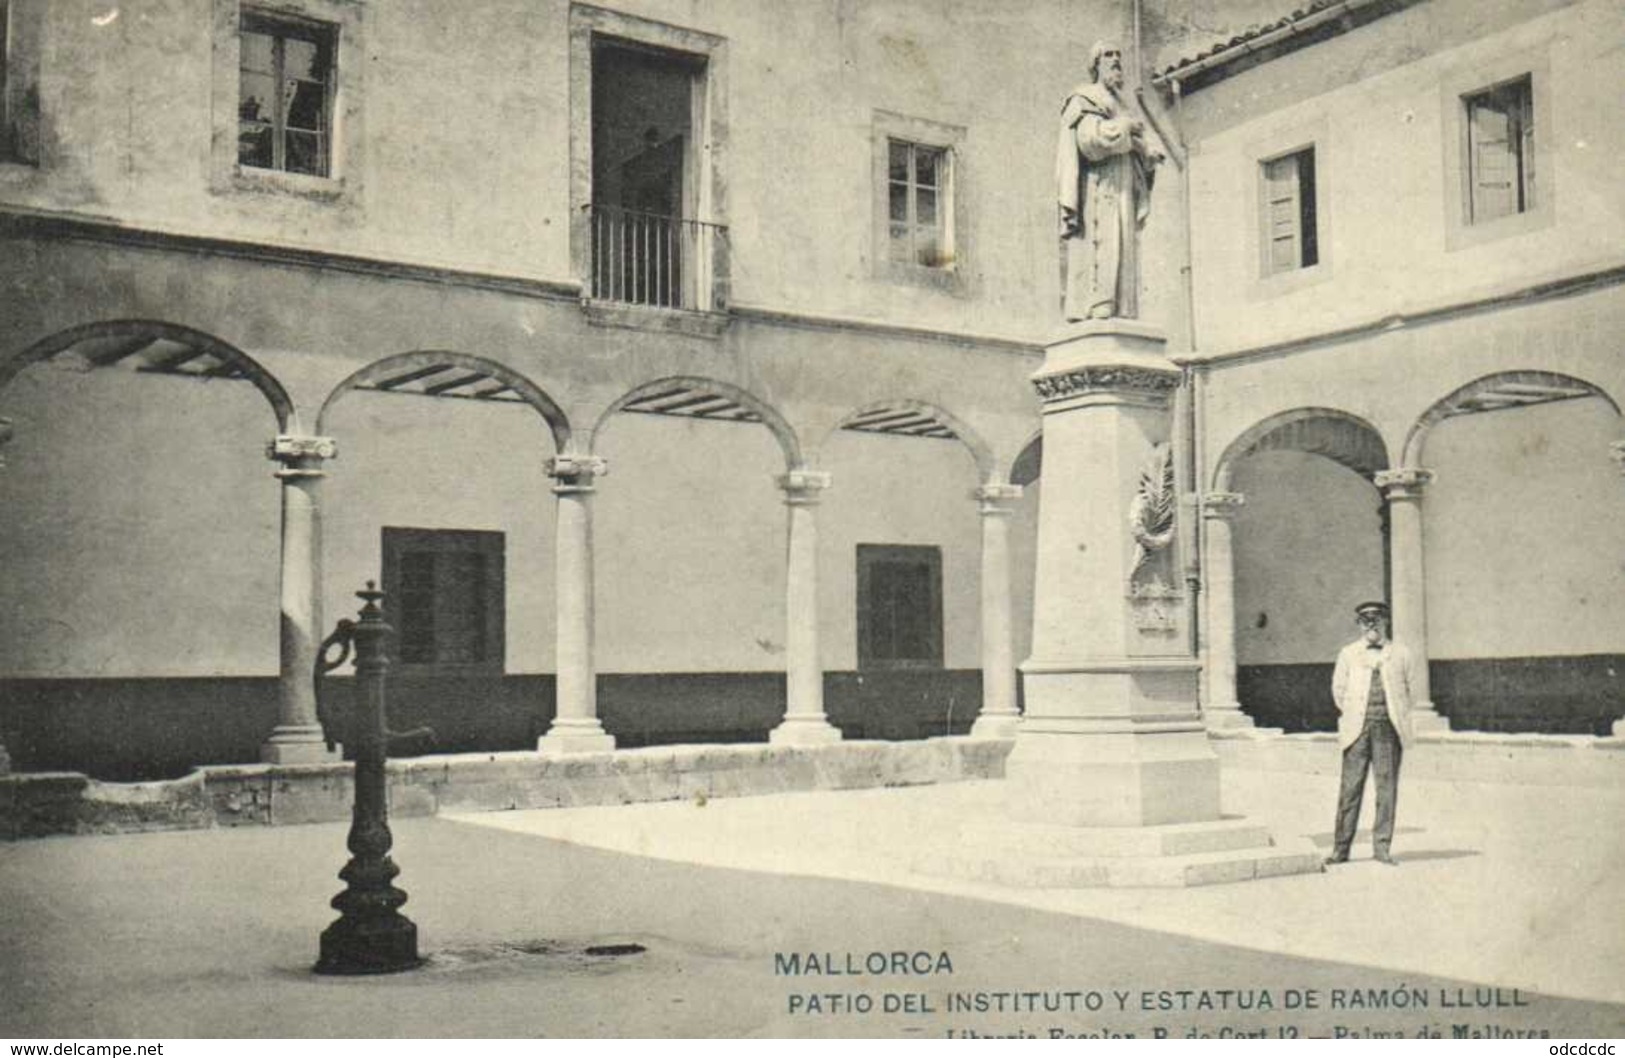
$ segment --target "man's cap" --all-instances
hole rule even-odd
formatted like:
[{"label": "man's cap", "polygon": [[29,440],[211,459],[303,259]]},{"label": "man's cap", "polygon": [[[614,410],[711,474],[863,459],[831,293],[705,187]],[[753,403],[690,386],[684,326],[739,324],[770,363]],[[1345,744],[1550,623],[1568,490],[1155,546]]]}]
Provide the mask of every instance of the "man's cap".
[{"label": "man's cap", "polygon": [[1354,611],[1357,617],[1363,617],[1373,615],[1384,617],[1389,617],[1390,609],[1386,603],[1379,601],[1367,601],[1357,605]]}]

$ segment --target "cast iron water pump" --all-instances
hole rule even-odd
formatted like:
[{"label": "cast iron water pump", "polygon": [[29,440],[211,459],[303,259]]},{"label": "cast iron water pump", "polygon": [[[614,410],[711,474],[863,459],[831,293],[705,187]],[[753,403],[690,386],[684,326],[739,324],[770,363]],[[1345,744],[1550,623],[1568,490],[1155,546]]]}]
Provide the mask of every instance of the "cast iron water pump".
[{"label": "cast iron water pump", "polygon": [[[318,676],[341,666],[354,648],[355,708],[343,738],[354,750],[354,807],[347,845],[353,856],[338,875],[348,886],[330,902],[342,915],[322,933],[316,973],[353,975],[397,972],[420,966],[416,925],[399,912],[408,895],[391,883],[400,871],[388,854],[393,843],[387,817],[385,765],[389,738],[386,719],[385,678],[389,666],[388,640],[392,632],[378,604],[384,595],[369,580],[366,590],[356,593],[365,602],[357,621],[343,620],[321,646],[317,664]],[[342,648],[337,660],[327,660],[333,648]]]}]

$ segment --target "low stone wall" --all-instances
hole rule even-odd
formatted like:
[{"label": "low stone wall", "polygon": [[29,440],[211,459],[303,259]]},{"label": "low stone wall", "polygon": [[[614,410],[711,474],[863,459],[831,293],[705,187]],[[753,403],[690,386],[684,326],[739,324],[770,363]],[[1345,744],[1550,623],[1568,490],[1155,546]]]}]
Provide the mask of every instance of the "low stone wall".
[{"label": "low stone wall", "polygon": [[[532,752],[435,756],[390,762],[388,789],[392,813],[398,816],[618,804],[805,791],[916,785],[1002,777],[1011,741],[947,737],[914,742],[853,741],[818,747],[784,747],[760,744],[670,746],[551,758]],[[218,766],[199,769],[180,779],[148,783],[104,783],[76,773],[21,773],[0,777],[0,839],[235,826],[270,826],[347,820],[351,810],[351,764]],[[1625,787],[1625,738],[1452,733],[1419,736],[1405,754],[1405,778],[1527,785]],[[1237,731],[1214,735],[1211,741],[1225,768],[1335,776],[1341,763],[1335,735]]]},{"label": "low stone wall", "polygon": [[[1542,735],[1455,732],[1417,735],[1403,756],[1403,774],[1406,778],[1518,785],[1625,787],[1625,739]],[[1341,757],[1335,733],[1280,734],[1242,730],[1214,734],[1211,740],[1225,768],[1336,776],[1340,771]]]},{"label": "low stone wall", "polygon": [[[671,746],[564,757],[545,757],[533,752],[436,756],[390,762],[388,791],[393,815],[424,816],[446,811],[491,811],[743,796],[796,791],[914,785],[1000,777],[1011,742],[954,737],[912,742],[848,742],[818,747],[784,747],[761,744]],[[232,826],[282,825],[348,820],[351,810],[351,764],[249,765],[204,767],[178,780],[128,784],[103,783],[74,773],[27,773],[0,777],[0,838]]]}]

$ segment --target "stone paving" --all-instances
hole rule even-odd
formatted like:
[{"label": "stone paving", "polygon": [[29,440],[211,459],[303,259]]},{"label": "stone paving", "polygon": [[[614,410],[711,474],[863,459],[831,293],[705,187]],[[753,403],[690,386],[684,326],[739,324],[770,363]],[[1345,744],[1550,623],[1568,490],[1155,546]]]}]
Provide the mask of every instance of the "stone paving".
[{"label": "stone paving", "polygon": [[[1616,880],[1625,856],[1625,791],[1592,788],[1499,786],[1408,780],[1402,785],[1397,869],[1361,859],[1331,872],[1185,890],[1020,890],[934,877],[915,870],[919,854],[997,816],[998,782],[409,819],[396,824],[396,853],[429,963],[416,973],[369,979],[319,979],[308,972],[345,853],[343,824],[41,839],[0,846],[0,1036],[872,1036],[1066,1032],[1366,1034],[1383,1032],[1625,1034],[1625,933]],[[1229,771],[1225,809],[1324,846],[1334,790],[1330,777]],[[898,967],[869,953],[926,952]],[[614,944],[639,944],[640,954],[591,955]]]}]

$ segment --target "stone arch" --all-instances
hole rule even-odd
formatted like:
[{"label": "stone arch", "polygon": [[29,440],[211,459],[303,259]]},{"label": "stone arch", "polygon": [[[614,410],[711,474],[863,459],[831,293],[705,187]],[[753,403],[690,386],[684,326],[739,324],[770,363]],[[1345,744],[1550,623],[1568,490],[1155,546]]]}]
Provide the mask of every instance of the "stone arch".
[{"label": "stone arch", "polygon": [[931,403],[910,399],[892,399],[868,402],[843,416],[824,438],[825,443],[838,430],[958,441],[967,449],[975,464],[980,482],[991,482],[997,470],[991,447],[972,429],[952,414]]},{"label": "stone arch", "polygon": [[1456,416],[1565,400],[1598,397],[1605,401],[1617,415],[1621,414],[1619,406],[1601,387],[1582,379],[1554,372],[1537,370],[1517,370],[1492,373],[1460,387],[1432,405],[1410,429],[1403,447],[1405,466],[1418,466],[1428,437],[1434,427],[1446,419]]},{"label": "stone arch", "polygon": [[367,365],[339,383],[324,401],[317,419],[317,433],[323,432],[334,404],[347,392],[358,389],[436,397],[527,404],[536,410],[546,422],[558,452],[566,451],[572,432],[567,416],[557,402],[531,380],[513,369],[484,357],[448,351],[420,351],[393,355]]},{"label": "stone arch", "polygon": [[624,411],[736,422],[757,422],[768,428],[782,451],[788,470],[804,466],[802,449],[795,431],[779,412],[760,398],[736,385],[698,376],[668,376],[640,384],[611,403],[595,422],[589,435],[589,451],[596,451],[599,435],[614,414]]},{"label": "stone arch", "polygon": [[245,352],[213,335],[182,325],[153,320],[123,319],[90,323],[59,331],[0,362],[0,390],[4,389],[24,368],[65,355],[80,358],[90,370],[118,367],[152,373],[173,375],[201,380],[232,379],[248,381],[269,401],[280,431],[286,431],[294,416],[293,403],[279,380]]},{"label": "stone arch", "polygon": [[1266,451],[1291,450],[1323,456],[1368,478],[1390,466],[1386,444],[1379,431],[1363,418],[1337,409],[1318,407],[1308,407],[1283,412],[1265,419],[1246,430],[1228,446],[1215,467],[1213,478],[1214,491],[1229,492],[1236,462],[1247,456]]},{"label": "stone arch", "polygon": [[1033,434],[1023,446],[1012,463],[1008,475],[1010,483],[1022,486],[1031,485],[1039,479],[1042,473],[1043,445],[1043,437],[1041,428]]}]

